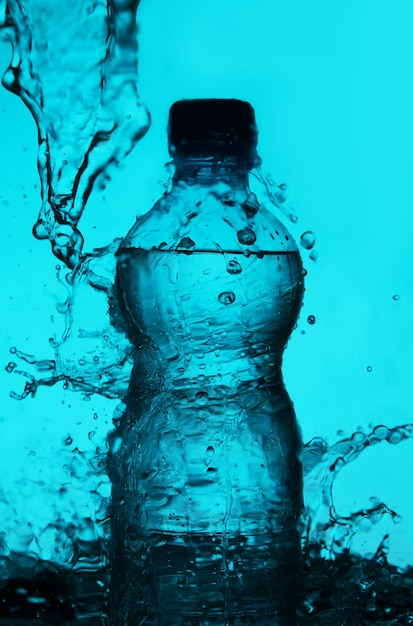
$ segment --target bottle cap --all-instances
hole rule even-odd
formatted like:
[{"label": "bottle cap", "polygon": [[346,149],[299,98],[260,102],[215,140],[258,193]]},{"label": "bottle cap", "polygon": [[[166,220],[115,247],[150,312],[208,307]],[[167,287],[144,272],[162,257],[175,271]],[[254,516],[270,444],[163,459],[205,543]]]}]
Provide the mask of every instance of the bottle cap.
[{"label": "bottle cap", "polygon": [[168,133],[168,142],[170,155],[174,157],[216,157],[224,159],[230,157],[246,161],[252,166],[256,158],[257,133],[254,110],[248,102],[232,99],[194,99],[177,101],[171,107],[169,116]]}]

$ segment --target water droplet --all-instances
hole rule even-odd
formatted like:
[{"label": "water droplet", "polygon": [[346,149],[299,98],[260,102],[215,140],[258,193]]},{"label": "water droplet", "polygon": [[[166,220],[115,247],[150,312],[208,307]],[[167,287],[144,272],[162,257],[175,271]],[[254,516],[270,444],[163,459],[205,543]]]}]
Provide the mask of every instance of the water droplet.
[{"label": "water droplet", "polygon": [[204,406],[207,404],[209,397],[208,393],[206,392],[197,392],[195,396],[195,401],[198,406]]},{"label": "water droplet", "polygon": [[191,254],[192,252],[191,248],[195,247],[195,242],[189,237],[183,237],[177,246],[177,249],[181,249],[187,251],[184,253],[188,254]]},{"label": "water droplet", "polygon": [[253,245],[256,240],[256,236],[253,230],[252,229],[247,227],[247,228],[241,230],[237,232],[237,236],[240,243],[246,245]]},{"label": "water droplet", "polygon": [[316,241],[314,233],[311,231],[305,231],[301,236],[300,240],[301,244],[304,248],[308,250],[312,249]]},{"label": "water droplet", "polygon": [[221,198],[221,202],[226,205],[231,207],[235,206],[236,203],[229,193],[225,193]]},{"label": "water droplet", "polygon": [[367,366],[367,368],[366,368],[368,372],[371,372],[372,370],[372,366]]},{"label": "water droplet", "polygon": [[5,369],[8,373],[12,373],[16,366],[16,363],[12,362],[9,362]]},{"label": "water droplet", "polygon": [[364,442],[366,440],[366,436],[364,432],[358,431],[353,434],[351,438],[356,444],[360,444]]},{"label": "water droplet", "polygon": [[219,294],[218,299],[222,304],[227,305],[231,304],[235,301],[236,297],[234,293],[231,291],[227,291]]},{"label": "water droplet", "polygon": [[257,212],[259,207],[259,204],[255,195],[251,193],[249,193],[246,200],[240,205],[243,209],[244,210],[247,217],[250,218],[254,216]]},{"label": "water droplet", "polygon": [[217,469],[212,467],[208,467],[207,469],[207,473],[210,474],[215,474],[217,471]]},{"label": "water droplet", "polygon": [[215,451],[213,446],[208,446],[206,452],[208,456],[210,456],[214,455]]},{"label": "water droplet", "polygon": [[310,259],[314,261],[316,261],[318,257],[318,252],[315,250],[313,250],[309,256]]},{"label": "water droplet", "polygon": [[65,439],[64,441],[65,445],[71,445],[73,443],[73,439],[70,434],[68,434]]},{"label": "water droplet", "polygon": [[15,354],[17,350],[16,347],[11,347],[9,351],[10,351],[11,354]]},{"label": "water droplet", "polygon": [[299,220],[298,216],[295,215],[291,213],[289,216],[291,222],[295,224],[299,221]]},{"label": "water droplet", "polygon": [[380,440],[383,440],[387,438],[389,434],[389,430],[386,426],[382,425],[379,425],[375,427],[372,434]]},{"label": "water droplet", "polygon": [[236,259],[233,259],[228,262],[227,267],[226,269],[229,274],[239,274],[242,272],[242,268],[240,264]]},{"label": "water droplet", "polygon": [[392,297],[394,301],[398,301],[399,300],[399,296],[398,294],[394,294],[396,295],[392,295],[394,296]]},{"label": "water droplet", "polygon": [[122,445],[123,441],[122,437],[118,436],[117,436],[113,439],[111,449],[111,453],[114,455],[118,453]]},{"label": "water droplet", "polygon": [[309,315],[307,319],[308,323],[311,325],[315,324],[316,320],[315,316],[313,315]]},{"label": "water droplet", "polygon": [[392,444],[396,444],[400,443],[401,440],[402,442],[403,437],[402,433],[396,430],[392,431],[394,432],[391,432],[387,440],[388,440],[388,442]]},{"label": "water droplet", "polygon": [[307,276],[308,273],[306,269],[304,267],[301,272],[302,277],[303,276]]}]

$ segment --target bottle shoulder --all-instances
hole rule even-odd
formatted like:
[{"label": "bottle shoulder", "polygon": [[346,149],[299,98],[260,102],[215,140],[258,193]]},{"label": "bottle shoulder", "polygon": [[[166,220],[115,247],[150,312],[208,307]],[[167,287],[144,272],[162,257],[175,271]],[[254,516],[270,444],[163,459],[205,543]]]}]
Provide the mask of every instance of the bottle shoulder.
[{"label": "bottle shoulder", "polygon": [[259,203],[255,195],[248,189],[233,189],[227,184],[219,182],[208,187],[201,185],[174,185],[171,191],[158,200],[149,211],[137,220],[122,244],[122,248],[139,248],[149,250],[155,248],[166,249],[178,249],[233,250],[256,253],[261,251],[284,252],[297,252],[298,248],[293,238],[281,221],[263,204]]}]

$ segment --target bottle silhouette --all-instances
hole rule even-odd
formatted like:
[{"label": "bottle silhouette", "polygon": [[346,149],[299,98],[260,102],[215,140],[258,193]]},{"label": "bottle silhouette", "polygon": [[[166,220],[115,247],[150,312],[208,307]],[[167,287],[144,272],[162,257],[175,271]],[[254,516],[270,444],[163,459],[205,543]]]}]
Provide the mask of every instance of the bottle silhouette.
[{"label": "bottle silhouette", "polygon": [[259,160],[256,153],[257,133],[253,109],[248,103],[235,100],[191,100],[175,102],[169,113],[169,147],[176,168],[171,189],[133,227],[119,248],[116,290],[125,325],[136,351],[125,411],[112,437],[109,466],[112,483],[112,567],[110,617],[112,626],[159,625],[293,625],[300,594],[300,554],[297,524],[302,504],[301,441],[292,404],[283,384],[281,369],[283,350],[298,317],[303,291],[302,262],[296,245],[283,225],[258,200],[248,187],[248,173]]}]

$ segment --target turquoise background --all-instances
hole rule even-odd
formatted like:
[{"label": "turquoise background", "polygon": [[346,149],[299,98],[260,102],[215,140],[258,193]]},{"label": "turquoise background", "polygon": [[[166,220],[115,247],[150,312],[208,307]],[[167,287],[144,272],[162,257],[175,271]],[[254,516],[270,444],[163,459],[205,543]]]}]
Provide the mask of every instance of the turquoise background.
[{"label": "turquoise background", "polygon": [[[296,238],[309,228],[316,233],[319,257],[315,263],[303,249],[304,263],[308,271],[304,308],[285,356],[284,374],[306,441],[319,435],[332,442],[357,430],[380,424],[394,426],[413,421],[411,406],[413,359],[413,281],[412,277],[413,195],[411,182],[413,170],[412,5],[409,0],[180,0],[143,0],[138,10],[140,92],[152,116],[151,130],[113,176],[105,191],[93,193],[80,225],[89,250],[126,233],[137,215],[145,212],[163,191],[159,181],[165,181],[167,111],[178,98],[225,97],[247,100],[255,107],[263,169],[288,187],[288,198],[300,220],[296,226],[289,225]],[[48,476],[58,477],[65,458],[63,442],[69,432],[86,451],[92,425],[103,443],[117,402],[95,397],[88,403],[59,386],[40,389],[36,398],[19,402],[8,397],[11,390],[22,391],[23,379],[5,372],[11,345],[40,358],[52,358],[48,340],[61,323],[54,307],[65,294],[55,278],[55,261],[47,243],[36,241],[31,233],[40,205],[36,157],[37,137],[34,121],[17,97],[0,88],[0,202],[1,212],[0,247],[2,274],[1,307],[0,494],[2,519],[20,519],[23,526],[41,509],[45,520],[57,506],[47,488]],[[393,528],[392,560],[398,564],[413,563],[412,442],[391,446],[385,442],[363,453],[362,457],[343,471],[336,488],[336,505],[343,511],[357,510],[374,494],[403,516],[403,523]],[[0,71],[5,71],[10,57],[9,44],[1,43]],[[72,487],[87,502],[87,489],[73,478]],[[309,314],[317,317],[314,325],[307,324]],[[34,539],[29,549],[42,550]]]}]

